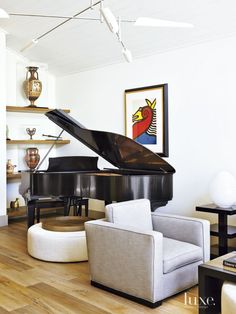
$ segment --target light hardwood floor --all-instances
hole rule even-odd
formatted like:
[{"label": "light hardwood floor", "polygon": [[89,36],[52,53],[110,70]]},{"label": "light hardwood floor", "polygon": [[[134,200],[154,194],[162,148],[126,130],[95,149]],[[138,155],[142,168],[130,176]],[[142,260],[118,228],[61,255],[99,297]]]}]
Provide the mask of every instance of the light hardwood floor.
[{"label": "light hardwood floor", "polygon": [[[178,314],[197,313],[197,306],[188,306],[184,304],[184,292],[164,301],[161,307],[155,309],[151,309],[91,286],[90,282],[88,262],[72,263],[52,263],[40,261],[33,258],[27,254],[26,243],[26,235],[27,231],[25,222],[12,222],[9,226],[0,228],[0,314],[10,313],[35,314],[58,313],[62,314],[83,313],[91,313],[106,314],[110,313],[123,314],[159,313],[168,314]],[[188,295],[197,296],[197,286],[188,291]]]}]

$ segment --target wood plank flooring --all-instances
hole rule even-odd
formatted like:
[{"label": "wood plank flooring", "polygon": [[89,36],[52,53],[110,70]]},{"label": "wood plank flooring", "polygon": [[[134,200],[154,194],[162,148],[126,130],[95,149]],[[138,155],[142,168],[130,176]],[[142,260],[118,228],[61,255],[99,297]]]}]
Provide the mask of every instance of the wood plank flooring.
[{"label": "wood plank flooring", "polygon": [[[13,222],[9,226],[0,228],[0,314],[10,313],[19,314],[45,314],[49,313],[62,314],[84,313],[89,314],[108,314],[112,313],[117,314],[139,314],[143,313],[178,314],[183,314],[198,313],[197,306],[188,306],[184,304],[184,292],[164,301],[162,305],[154,310],[91,286],[90,281],[88,262],[74,263],[52,263],[40,261],[29,256],[27,252],[26,241],[26,222]],[[188,295],[197,296],[197,286],[188,291]]]}]

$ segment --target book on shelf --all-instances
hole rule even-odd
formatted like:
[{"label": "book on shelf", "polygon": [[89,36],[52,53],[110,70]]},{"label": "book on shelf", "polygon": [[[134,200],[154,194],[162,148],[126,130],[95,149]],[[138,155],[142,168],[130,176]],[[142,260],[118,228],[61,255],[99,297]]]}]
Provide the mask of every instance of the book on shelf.
[{"label": "book on shelf", "polygon": [[236,268],[236,255],[233,256],[224,260],[223,261],[223,265],[226,266],[232,267]]}]

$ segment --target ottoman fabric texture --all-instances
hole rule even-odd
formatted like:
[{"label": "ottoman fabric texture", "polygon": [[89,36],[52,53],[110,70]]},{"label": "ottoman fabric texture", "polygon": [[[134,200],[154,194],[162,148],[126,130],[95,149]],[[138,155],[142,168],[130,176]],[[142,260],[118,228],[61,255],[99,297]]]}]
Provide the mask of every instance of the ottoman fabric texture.
[{"label": "ottoman fabric texture", "polygon": [[28,252],[31,256],[41,260],[55,262],[71,262],[86,261],[88,260],[86,238],[85,231],[61,232],[50,231],[48,230],[42,229],[42,225],[43,224],[39,223],[32,226],[28,229],[27,242]]}]

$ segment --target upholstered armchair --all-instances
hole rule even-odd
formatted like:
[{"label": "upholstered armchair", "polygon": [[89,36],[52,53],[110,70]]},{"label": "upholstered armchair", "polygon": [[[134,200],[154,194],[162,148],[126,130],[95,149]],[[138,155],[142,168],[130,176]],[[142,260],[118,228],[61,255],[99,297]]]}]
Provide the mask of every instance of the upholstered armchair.
[{"label": "upholstered armchair", "polygon": [[153,307],[160,305],[162,300],[177,293],[197,284],[198,272],[198,265],[209,260],[210,248],[210,239],[209,222],[205,220],[155,212],[151,213],[149,199],[136,200],[111,204],[106,207],[106,219],[90,221],[85,223],[88,250],[88,254],[91,276],[91,284],[148,306]]}]

